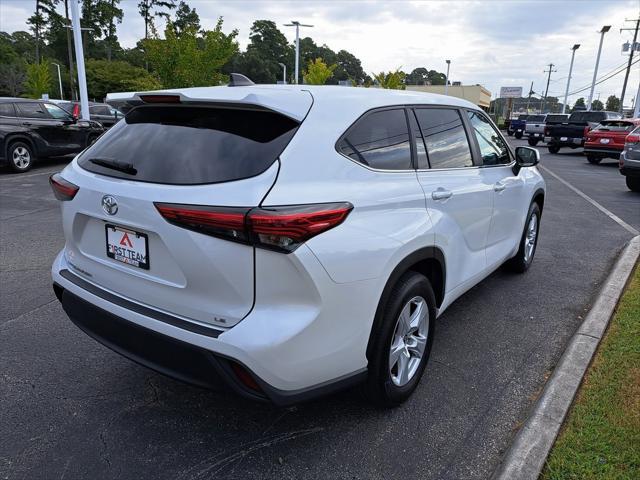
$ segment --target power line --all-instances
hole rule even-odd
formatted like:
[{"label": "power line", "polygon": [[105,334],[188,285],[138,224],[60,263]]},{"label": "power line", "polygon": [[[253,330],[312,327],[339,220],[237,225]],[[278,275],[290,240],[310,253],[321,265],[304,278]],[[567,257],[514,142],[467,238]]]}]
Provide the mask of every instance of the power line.
[{"label": "power line", "polygon": [[[610,79],[626,70],[626,66],[625,66],[621,68],[621,69],[614,73],[594,83],[594,85],[597,85],[604,82],[605,81]],[[578,93],[582,92],[591,88],[591,85],[590,85],[586,87],[575,91],[570,93],[569,95],[574,95]],[[640,61],[640,57],[639,59],[635,60],[630,66],[634,65]]]},{"label": "power line", "polygon": [[[619,65],[615,67],[610,71],[605,74],[603,74],[601,78],[603,78],[621,68],[625,67],[627,63],[626,59],[624,62]],[[583,87],[580,87],[579,91],[582,91],[587,88],[590,88],[591,84],[591,82]]]}]

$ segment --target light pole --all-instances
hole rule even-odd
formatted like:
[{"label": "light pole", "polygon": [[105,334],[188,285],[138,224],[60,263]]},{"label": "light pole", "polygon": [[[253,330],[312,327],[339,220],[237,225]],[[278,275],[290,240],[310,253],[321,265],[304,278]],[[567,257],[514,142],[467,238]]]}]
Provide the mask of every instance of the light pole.
[{"label": "light pole", "polygon": [[445,81],[445,87],[444,94],[447,95],[448,95],[448,89],[450,66],[451,61],[450,60],[446,60],[447,66],[447,71]]},{"label": "light pole", "polygon": [[80,23],[80,14],[77,0],[71,0],[70,4],[71,10],[75,48],[78,76],[78,84],[80,93],[81,113],[81,118],[88,121],[90,118],[88,102],[88,98],[84,58],[82,39],[82,35]]},{"label": "light pole", "polygon": [[591,110],[593,95],[595,87],[596,80],[601,52],[602,47],[603,43],[604,35],[606,33],[610,30],[611,26],[603,26],[600,32],[601,35],[599,45],[593,77],[590,93],[587,106],[587,110]]},{"label": "light pole", "polygon": [[571,79],[572,71],[574,60],[576,50],[580,47],[580,44],[575,44],[572,48],[572,55],[570,64],[569,75],[567,79],[567,81],[564,99],[562,111],[564,115],[565,111],[568,99],[568,93]]},{"label": "light pole", "polygon": [[298,21],[291,21],[291,24],[284,24],[284,26],[296,26],[295,54],[295,74],[294,83],[297,84],[299,83],[299,27],[313,27],[313,25],[302,24]]},{"label": "light pole", "polygon": [[280,65],[283,69],[283,84],[286,84],[286,65],[283,63],[279,63],[279,67]]},{"label": "light pole", "polygon": [[59,82],[60,98],[61,100],[65,99],[63,97],[63,91],[61,79],[61,72],[60,65],[57,63],[53,62],[51,63],[57,67],[58,78]]}]

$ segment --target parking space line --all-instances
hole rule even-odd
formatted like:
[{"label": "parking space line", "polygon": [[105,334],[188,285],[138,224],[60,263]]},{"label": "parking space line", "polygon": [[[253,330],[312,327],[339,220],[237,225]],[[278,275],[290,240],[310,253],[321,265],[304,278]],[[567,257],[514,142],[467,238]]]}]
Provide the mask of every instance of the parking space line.
[{"label": "parking space line", "polygon": [[21,179],[42,175],[56,173],[60,171],[61,171],[61,169],[57,169],[57,170],[44,171],[36,173],[26,174],[17,174],[11,175],[7,177],[2,177],[7,180],[14,179]]},{"label": "parking space line", "polygon": [[630,225],[596,201],[577,188],[544,166],[540,165],[538,166],[545,172],[549,174],[566,186],[581,197],[587,201],[622,227],[634,235],[640,235],[640,231],[639,231]]}]

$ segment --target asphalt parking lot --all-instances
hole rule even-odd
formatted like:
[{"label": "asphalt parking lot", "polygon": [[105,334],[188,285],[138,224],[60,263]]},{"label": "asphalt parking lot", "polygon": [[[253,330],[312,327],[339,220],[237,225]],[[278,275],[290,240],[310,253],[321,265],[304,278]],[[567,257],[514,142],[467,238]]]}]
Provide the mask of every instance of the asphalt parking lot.
[{"label": "asphalt parking lot", "polygon": [[523,276],[497,271],[456,302],[439,320],[431,361],[416,394],[405,404],[395,410],[378,410],[363,402],[355,389],[285,410],[247,401],[228,394],[205,391],[171,380],[126,360],[84,335],[67,318],[51,291],[49,265],[63,244],[58,206],[47,184],[48,174],[64,167],[64,162],[47,162],[22,176],[0,171],[0,472],[0,478],[23,479],[45,478],[234,479],[482,479],[490,476],[593,299],[618,253],[633,235],[548,172],[552,172],[640,231],[640,194],[628,191],[614,161],[590,166],[579,150],[551,156],[541,145],[543,171],[548,187],[537,255],[531,270]]}]

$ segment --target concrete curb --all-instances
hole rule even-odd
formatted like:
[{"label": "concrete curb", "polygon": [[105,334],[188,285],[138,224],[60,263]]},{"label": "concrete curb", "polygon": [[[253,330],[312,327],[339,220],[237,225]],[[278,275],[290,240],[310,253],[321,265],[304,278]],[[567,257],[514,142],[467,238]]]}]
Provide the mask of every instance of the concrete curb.
[{"label": "concrete curb", "polygon": [[571,339],[556,368],[548,381],[542,394],[525,424],[516,435],[502,462],[492,476],[492,480],[537,480],[571,404],[611,318],[626,284],[640,255],[640,235],[632,238],[619,257],[601,290],[596,301],[581,325]]}]

